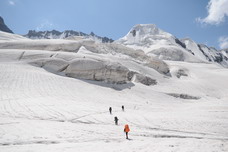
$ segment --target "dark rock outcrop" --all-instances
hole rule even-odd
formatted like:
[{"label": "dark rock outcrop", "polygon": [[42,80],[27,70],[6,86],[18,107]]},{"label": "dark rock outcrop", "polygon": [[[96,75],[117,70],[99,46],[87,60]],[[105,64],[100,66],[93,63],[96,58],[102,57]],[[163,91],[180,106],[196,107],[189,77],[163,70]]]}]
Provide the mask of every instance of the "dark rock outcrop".
[{"label": "dark rock outcrop", "polygon": [[180,41],[180,40],[176,38],[175,41],[175,42],[181,46],[182,47],[186,49],[186,45]]},{"label": "dark rock outcrop", "polygon": [[148,86],[152,85],[156,85],[157,83],[157,81],[156,80],[142,74],[137,73],[139,72],[130,71],[129,73],[128,71],[127,79],[128,77],[128,81],[133,81],[141,83]]},{"label": "dark rock outcrop", "polygon": [[186,94],[182,94],[172,93],[167,93],[167,94],[176,98],[187,99],[197,100],[201,98],[199,97]]},{"label": "dark rock outcrop", "polygon": [[4,22],[3,18],[0,16],[0,31],[11,33],[13,33],[13,31],[9,29],[5,23]]},{"label": "dark rock outcrop", "polygon": [[156,85],[157,83],[157,81],[156,80],[144,75],[140,74],[136,74],[135,77],[135,81],[138,82],[142,83],[143,84],[148,86],[152,85]]},{"label": "dark rock outcrop", "polygon": [[182,76],[188,76],[188,75],[183,69],[179,69],[176,74],[177,78],[180,78]]}]

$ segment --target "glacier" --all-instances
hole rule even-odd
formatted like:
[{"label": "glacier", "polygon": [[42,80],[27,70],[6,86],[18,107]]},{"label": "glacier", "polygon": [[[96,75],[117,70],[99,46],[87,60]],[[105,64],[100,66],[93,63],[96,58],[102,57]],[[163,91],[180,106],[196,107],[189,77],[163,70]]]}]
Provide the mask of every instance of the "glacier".
[{"label": "glacier", "polygon": [[[141,152],[152,151],[156,152],[163,151],[186,152],[192,151],[199,152],[228,151],[228,114],[228,94],[228,74],[225,57],[228,53],[223,49],[222,61],[214,56],[221,56],[215,50],[186,39],[177,40],[174,36],[159,29],[154,25],[140,25],[135,26],[126,36],[112,43],[103,43],[82,37],[74,37],[70,39],[40,39],[32,40],[19,35],[0,32],[0,149],[4,152],[16,151],[20,152],[29,151],[37,152],[64,151],[119,151],[130,152],[134,151]],[[128,124],[131,130],[129,134],[129,140],[125,140],[124,124]],[[119,117],[119,125],[114,124],[114,116]],[[109,114],[108,107],[113,108],[113,115]],[[120,108],[125,105],[125,112]]]}]

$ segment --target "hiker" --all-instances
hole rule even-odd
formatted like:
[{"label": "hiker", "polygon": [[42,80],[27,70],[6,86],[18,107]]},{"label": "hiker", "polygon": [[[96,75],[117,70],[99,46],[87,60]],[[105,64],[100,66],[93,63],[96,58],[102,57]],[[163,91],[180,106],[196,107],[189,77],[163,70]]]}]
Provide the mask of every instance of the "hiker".
[{"label": "hiker", "polygon": [[122,105],[122,111],[124,111],[124,105]]},{"label": "hiker", "polygon": [[110,106],[109,109],[110,114],[112,114],[112,108]]},{"label": "hiker", "polygon": [[115,125],[118,125],[118,122],[119,118],[118,120],[117,116],[114,117]]},{"label": "hiker", "polygon": [[126,124],[124,128],[124,132],[126,133],[126,139],[130,139],[128,137],[128,133],[130,130],[128,124]]}]

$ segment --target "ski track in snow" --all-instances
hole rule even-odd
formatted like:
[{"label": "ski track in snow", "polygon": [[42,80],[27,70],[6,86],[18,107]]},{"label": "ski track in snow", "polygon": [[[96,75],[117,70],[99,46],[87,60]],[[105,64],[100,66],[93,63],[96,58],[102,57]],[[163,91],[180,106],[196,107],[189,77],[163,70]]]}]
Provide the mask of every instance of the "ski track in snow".
[{"label": "ski track in snow", "polygon": [[[209,100],[187,101],[170,97],[155,91],[158,86],[152,87],[146,87],[139,84],[132,88],[119,91],[109,88],[91,84],[84,81],[57,75],[48,72],[43,69],[22,63],[6,62],[0,62],[0,151],[96,151],[153,151],[157,152],[162,151],[172,151],[176,152],[193,151],[228,151],[228,105],[225,99],[217,102]],[[127,122],[130,126],[131,130],[129,134],[130,140],[126,140],[123,131],[123,127]],[[114,126],[114,116],[118,116],[119,120],[119,126]],[[113,107],[113,115],[109,114],[108,109],[109,105]],[[121,105],[125,105],[126,111],[121,112]],[[156,90],[162,93],[169,88],[162,90]],[[141,89],[145,87],[145,92]]]}]

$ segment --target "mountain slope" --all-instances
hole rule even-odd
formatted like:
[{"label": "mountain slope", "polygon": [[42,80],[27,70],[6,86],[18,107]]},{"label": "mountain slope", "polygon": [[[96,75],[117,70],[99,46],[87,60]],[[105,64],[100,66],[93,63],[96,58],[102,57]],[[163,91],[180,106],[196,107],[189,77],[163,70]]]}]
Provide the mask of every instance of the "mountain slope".
[{"label": "mountain slope", "polygon": [[221,52],[213,48],[210,48],[205,45],[198,44],[193,41],[190,39],[184,39],[180,40],[171,34],[163,31],[153,24],[138,24],[140,25],[135,25],[128,33],[127,35],[120,39],[116,41],[115,42],[115,43],[119,43],[132,48],[137,49],[142,49],[147,55],[156,56],[161,59],[168,60],[178,61],[199,62],[209,62],[218,63],[225,67],[228,67],[228,61],[226,56]]},{"label": "mountain slope", "polygon": [[138,24],[133,27],[127,35],[120,39],[116,41],[115,42],[115,43],[119,43],[132,48],[137,49],[142,49],[146,54],[154,56],[154,55],[161,59],[170,60],[183,61],[200,62],[200,60],[199,60],[193,56],[190,52],[186,51],[185,46],[182,42],[181,42],[175,37],[169,33],[165,32],[158,28],[153,24]]},{"label": "mountain slope", "polygon": [[4,22],[3,18],[0,16],[0,31],[11,33],[13,33],[12,30],[10,30]]},{"label": "mountain slope", "polygon": [[1,42],[6,41],[21,40],[30,40],[28,39],[27,38],[20,35],[14,34],[9,33],[0,31],[0,36],[1,34],[0,39],[0,40],[4,40]]},{"label": "mountain slope", "polygon": [[46,31],[39,31],[31,30],[25,35],[24,36],[31,39],[62,39],[71,38],[75,36],[80,36],[84,37],[101,42],[105,43],[109,43],[113,42],[113,40],[109,38],[105,37],[101,37],[96,35],[92,32],[89,34],[88,34],[81,32],[71,30],[67,30],[62,32],[56,31],[58,30]]},{"label": "mountain slope", "polygon": [[203,44],[198,44],[192,40],[187,38],[185,39],[180,40],[185,44],[187,49],[192,51],[196,57],[197,57],[203,61],[206,61],[218,63],[225,67],[228,67],[228,62],[227,53],[223,50],[219,51],[212,47],[209,47]]}]

